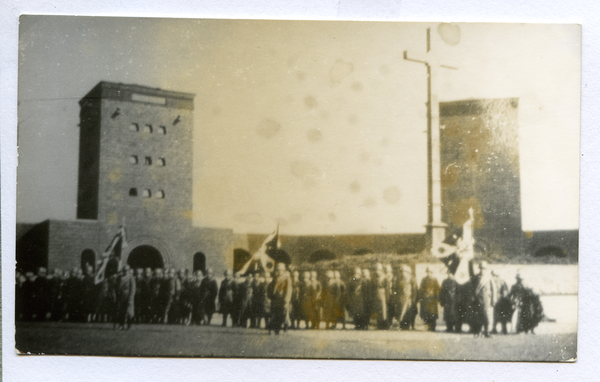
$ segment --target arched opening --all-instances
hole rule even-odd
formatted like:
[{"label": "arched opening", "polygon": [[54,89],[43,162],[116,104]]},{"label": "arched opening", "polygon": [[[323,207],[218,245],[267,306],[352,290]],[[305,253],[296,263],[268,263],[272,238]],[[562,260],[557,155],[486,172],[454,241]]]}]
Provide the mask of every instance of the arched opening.
[{"label": "arched opening", "polygon": [[194,254],[193,261],[193,271],[195,272],[199,270],[200,272],[201,270],[204,275],[206,272],[206,257],[202,252],[198,252]]},{"label": "arched opening", "polygon": [[280,249],[276,249],[276,250],[269,251],[268,254],[276,263],[282,262],[286,264],[286,265],[290,265],[291,263],[291,259],[289,255],[285,251]]},{"label": "arched opening", "polygon": [[328,250],[318,250],[310,255],[309,260],[310,263],[315,263],[319,261],[335,260],[336,259],[336,255],[332,252]]},{"label": "arched opening", "polygon": [[160,252],[155,248],[149,245],[140,245],[132,250],[128,258],[127,262],[129,266],[133,269],[142,268],[142,269],[149,268],[154,269],[159,268],[163,268],[164,266],[163,258]]},{"label": "arched opening", "polygon": [[251,256],[249,252],[245,250],[240,248],[236,248],[235,250],[234,248],[234,266],[233,264],[234,271],[237,271],[243,268],[244,265],[250,260]]},{"label": "arched opening", "polygon": [[87,267],[89,264],[92,268],[92,272],[96,271],[95,270],[96,261],[95,256],[95,252],[91,249],[86,249],[82,251],[81,256],[80,263],[80,267],[83,272],[86,272]]}]

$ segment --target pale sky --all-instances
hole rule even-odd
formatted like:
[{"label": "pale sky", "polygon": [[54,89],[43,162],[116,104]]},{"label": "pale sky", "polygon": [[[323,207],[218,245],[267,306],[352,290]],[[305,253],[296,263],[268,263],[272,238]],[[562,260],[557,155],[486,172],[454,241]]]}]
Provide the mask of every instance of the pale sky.
[{"label": "pale sky", "polygon": [[21,20],[19,91],[19,152],[17,221],[36,222],[49,218],[75,220],[79,129],[79,100],[100,80],[129,83],[195,93],[194,223],[200,226],[232,228],[238,232],[270,232],[279,221],[283,234],[403,233],[422,232],[426,221],[426,66],[402,60],[403,51],[425,53],[425,29],[431,26],[435,53],[459,69],[441,71],[438,84],[440,102],[474,98],[519,97],[522,217],[524,230],[578,228],[579,184],[580,80],[580,27],[573,25],[494,24],[460,24],[460,42],[453,46],[440,41],[435,23],[319,22],[98,18],[29,16]]}]

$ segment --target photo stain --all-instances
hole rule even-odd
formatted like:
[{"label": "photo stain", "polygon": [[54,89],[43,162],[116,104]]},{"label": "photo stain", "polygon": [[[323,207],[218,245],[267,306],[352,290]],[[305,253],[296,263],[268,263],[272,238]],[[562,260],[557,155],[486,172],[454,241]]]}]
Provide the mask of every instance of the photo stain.
[{"label": "photo stain", "polygon": [[302,219],[302,215],[298,213],[293,213],[295,214],[290,215],[290,219],[289,219],[291,223],[297,223],[301,221]]},{"label": "photo stain", "polygon": [[443,41],[453,46],[458,44],[460,41],[460,27],[457,25],[446,23],[441,23],[437,29],[439,34]]},{"label": "photo stain", "polygon": [[330,70],[329,74],[331,79],[335,83],[339,83],[346,77],[352,73],[354,68],[352,63],[345,62],[339,58],[334,64]]},{"label": "photo stain", "polygon": [[114,225],[118,224],[118,216],[116,212],[111,212],[113,213],[109,213],[107,217],[107,224],[110,225]]},{"label": "photo stain", "polygon": [[384,200],[389,204],[394,204],[398,203],[401,197],[401,195],[400,191],[397,187],[393,186],[388,188],[384,191],[383,196]]},{"label": "photo stain", "polygon": [[363,84],[361,82],[357,81],[356,81],[352,83],[351,88],[353,90],[359,92],[363,90]]},{"label": "photo stain", "polygon": [[310,96],[306,96],[304,99],[304,103],[307,108],[312,109],[316,108],[317,106],[317,101],[314,97]]},{"label": "photo stain", "polygon": [[256,129],[257,134],[263,138],[268,139],[272,138],[278,133],[281,128],[281,125],[275,121],[269,119],[265,119],[260,122]]},{"label": "photo stain", "polygon": [[358,116],[355,114],[353,114],[348,117],[348,121],[350,125],[356,125],[358,122]]},{"label": "photo stain", "polygon": [[121,174],[121,169],[117,168],[119,169],[114,170],[109,176],[110,181],[114,183],[118,181],[121,177],[122,173]]},{"label": "photo stain", "polygon": [[337,220],[337,216],[333,213],[331,213],[328,215],[328,219],[332,222],[335,222]]},{"label": "photo stain", "polygon": [[312,129],[307,132],[307,137],[309,141],[315,143],[320,141],[321,139],[322,141],[322,135],[319,129]]},{"label": "photo stain", "polygon": [[291,163],[290,170],[293,175],[298,178],[302,180],[306,185],[311,186],[315,185],[317,180],[322,176],[322,173],[317,166],[310,162],[306,161],[295,161]]},{"label": "photo stain", "polygon": [[351,192],[353,193],[357,193],[361,190],[361,186],[359,182],[357,181],[355,181],[351,183],[349,187]]},{"label": "photo stain", "polygon": [[363,204],[364,206],[369,208],[374,207],[378,204],[377,203],[375,199],[371,197],[367,197],[363,202]]},{"label": "photo stain", "polygon": [[390,73],[390,69],[389,67],[385,65],[381,65],[379,68],[379,73],[383,75],[388,75]]},{"label": "photo stain", "polygon": [[305,73],[301,71],[300,71],[296,73],[296,76],[299,81],[304,81],[304,80],[306,77],[306,73]]}]

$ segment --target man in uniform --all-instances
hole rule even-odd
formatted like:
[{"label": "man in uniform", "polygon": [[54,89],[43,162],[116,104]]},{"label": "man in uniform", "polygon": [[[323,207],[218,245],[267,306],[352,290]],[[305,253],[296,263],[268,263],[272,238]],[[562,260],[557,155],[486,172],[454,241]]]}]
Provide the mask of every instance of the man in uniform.
[{"label": "man in uniform", "polygon": [[457,298],[458,288],[458,284],[454,277],[454,274],[448,269],[448,277],[442,282],[440,294],[440,303],[444,309],[444,320],[446,324],[446,332],[453,332],[459,329],[457,325],[458,319],[458,303]]},{"label": "man in uniform", "polygon": [[286,320],[290,307],[292,291],[292,280],[290,275],[286,268],[285,264],[281,262],[277,264],[275,277],[269,285],[267,292],[268,295],[271,300],[271,310],[272,316],[269,331],[274,330],[277,335],[283,325],[284,330],[286,330],[287,326]]},{"label": "man in uniform", "polygon": [[232,316],[232,321],[234,321],[232,314],[233,308],[233,300],[235,292],[235,285],[234,281],[232,277],[232,271],[228,269],[224,273],[224,279],[221,283],[218,296],[220,307],[220,312],[223,317],[222,325],[224,328],[227,324],[227,315]]},{"label": "man in uniform", "polygon": [[122,331],[125,328],[129,330],[133,321],[135,311],[134,310],[134,305],[136,289],[135,279],[129,265],[125,264],[122,268],[120,273],[117,278],[115,294],[116,300],[116,315],[115,326],[117,323]]},{"label": "man in uniform", "polygon": [[212,317],[216,310],[215,301],[218,295],[218,285],[216,281],[213,276],[213,271],[211,268],[207,268],[206,273],[206,277],[202,280],[200,288],[200,292],[202,300],[203,312],[205,319],[205,324],[210,326]]},{"label": "man in uniform", "polygon": [[490,337],[489,330],[493,322],[494,311],[494,307],[498,299],[498,292],[496,284],[493,279],[490,272],[488,263],[486,261],[482,261],[479,265],[480,272],[479,275],[474,276],[472,285],[473,287],[475,302],[474,300],[475,318],[477,322],[477,329],[475,334],[478,335],[480,330],[479,324],[483,329],[483,334],[486,338]]},{"label": "man in uniform", "polygon": [[426,277],[422,280],[419,292],[420,308],[420,315],[427,327],[428,332],[429,331],[435,332],[436,328],[436,322],[438,318],[438,308],[440,288],[439,284],[436,278],[433,277],[433,273],[428,267],[426,270]]}]

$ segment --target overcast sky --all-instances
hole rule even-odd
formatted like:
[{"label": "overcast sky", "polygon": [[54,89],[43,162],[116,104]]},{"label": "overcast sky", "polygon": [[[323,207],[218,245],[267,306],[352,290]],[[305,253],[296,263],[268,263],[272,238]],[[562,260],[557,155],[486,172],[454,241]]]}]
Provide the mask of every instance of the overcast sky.
[{"label": "overcast sky", "polygon": [[437,23],[414,23],[249,21],[101,18],[30,16],[21,19],[19,90],[19,153],[17,221],[36,222],[49,218],[75,220],[79,129],[77,101],[101,80],[129,83],[195,93],[194,186],[194,220],[197,225],[233,228],[239,232],[269,232],[278,221],[284,234],[398,233],[423,232],[426,221],[426,66],[402,60],[403,51],[425,53],[425,28],[432,27],[433,49],[440,58],[460,69],[441,71],[438,85],[440,102],[474,98],[519,97],[522,217],[524,230],[578,228],[580,97],[580,27],[572,25],[461,24],[459,29],[448,29],[451,37],[461,36],[457,45],[448,45],[439,38]]}]

